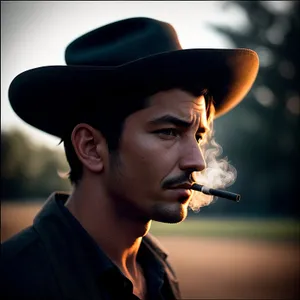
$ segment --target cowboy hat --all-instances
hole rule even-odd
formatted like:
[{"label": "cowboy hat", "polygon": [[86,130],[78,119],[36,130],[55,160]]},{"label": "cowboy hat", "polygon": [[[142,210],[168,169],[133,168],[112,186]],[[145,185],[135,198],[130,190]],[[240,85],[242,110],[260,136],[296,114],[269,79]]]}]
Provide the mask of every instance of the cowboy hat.
[{"label": "cowboy hat", "polygon": [[100,117],[117,110],[123,110],[132,99],[142,99],[152,95],[159,91],[176,87],[201,85],[209,90],[214,97],[216,112],[216,118],[226,113],[238,104],[246,95],[252,86],[257,75],[259,64],[258,55],[251,49],[182,49],[174,28],[169,24],[158,20],[147,18],[131,18],[111,23],[89,32],[78,38],[68,45],[65,52],[66,65],[41,67],[25,71],[14,78],[9,88],[9,99],[12,107],[18,116],[31,125],[41,130],[61,138],[68,127],[74,124],[75,119],[79,121],[81,115],[95,111],[95,104],[103,109],[97,112]]}]

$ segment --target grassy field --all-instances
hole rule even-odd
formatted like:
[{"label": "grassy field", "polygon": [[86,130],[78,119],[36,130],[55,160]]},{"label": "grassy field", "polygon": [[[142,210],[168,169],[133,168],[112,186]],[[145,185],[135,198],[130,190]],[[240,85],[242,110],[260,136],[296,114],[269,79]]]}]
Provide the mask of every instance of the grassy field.
[{"label": "grassy field", "polygon": [[[189,219],[179,224],[165,224],[153,222],[151,232],[157,237],[169,254],[169,259],[178,277],[183,299],[227,299],[294,300],[300,299],[299,287],[300,271],[299,222],[285,219],[226,219],[200,218],[199,220]],[[1,203],[1,240],[4,241],[11,236],[30,224],[42,205],[41,203]]]},{"label": "grassy field", "polygon": [[155,222],[153,222],[151,231],[156,235],[165,236],[183,236],[216,237],[231,237],[253,239],[276,240],[298,240],[300,233],[300,222],[289,219],[253,219],[249,218],[245,219],[238,219],[230,218],[232,219],[201,218],[197,219],[189,219],[179,224],[166,224]]},{"label": "grassy field", "polygon": [[[245,238],[250,239],[292,241],[298,241],[300,234],[300,222],[292,219],[272,219],[236,218],[216,218],[200,217],[197,219],[193,218],[189,218],[183,222],[178,224],[167,224],[156,222],[152,222],[151,231],[154,235],[163,236],[215,237]],[[11,202],[3,202],[1,205],[1,240],[5,239],[19,230],[31,224],[34,217],[41,208],[42,202],[27,202],[23,203]]]}]

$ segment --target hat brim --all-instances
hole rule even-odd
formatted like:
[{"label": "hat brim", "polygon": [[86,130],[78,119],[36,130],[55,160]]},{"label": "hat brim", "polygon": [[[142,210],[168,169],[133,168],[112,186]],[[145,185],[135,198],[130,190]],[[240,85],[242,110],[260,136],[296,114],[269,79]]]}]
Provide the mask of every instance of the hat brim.
[{"label": "hat brim", "polygon": [[32,69],[19,74],[12,82],[9,89],[9,99],[13,109],[19,117],[29,124],[41,130],[58,137],[62,137],[71,115],[80,112],[82,105],[89,106],[88,101],[102,101],[105,108],[109,98],[123,97],[128,99],[131,95],[144,98],[162,90],[179,87],[186,83],[192,86],[200,85],[209,89],[214,98],[216,111],[216,118],[226,113],[243,100],[252,86],[258,73],[259,63],[258,55],[254,51],[247,49],[189,49],[162,53],[144,58],[116,67],[82,66],[49,66]]}]

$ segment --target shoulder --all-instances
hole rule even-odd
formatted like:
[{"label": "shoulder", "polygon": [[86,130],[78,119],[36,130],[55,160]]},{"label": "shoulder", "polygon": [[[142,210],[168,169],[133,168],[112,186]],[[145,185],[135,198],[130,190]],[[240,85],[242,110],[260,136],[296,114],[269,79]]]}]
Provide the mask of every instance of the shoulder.
[{"label": "shoulder", "polygon": [[29,227],[2,243],[1,248],[1,295],[6,299],[27,298],[38,299],[42,294],[47,295],[51,295],[54,286],[55,288],[54,280],[51,269],[50,260],[38,235],[35,231],[33,227]]},{"label": "shoulder", "polygon": [[31,246],[38,241],[38,236],[32,227],[27,227],[20,232],[10,238],[2,243],[1,250],[2,254],[1,258],[6,262],[17,257],[25,251],[30,249]]},{"label": "shoulder", "polygon": [[[1,260],[2,268],[8,271],[12,268],[18,268],[19,272],[27,266],[32,266],[39,265],[40,262],[46,260],[46,255],[41,242],[39,236],[36,232],[32,226],[27,228],[2,243],[1,248]],[[39,267],[42,268],[42,266]]]}]

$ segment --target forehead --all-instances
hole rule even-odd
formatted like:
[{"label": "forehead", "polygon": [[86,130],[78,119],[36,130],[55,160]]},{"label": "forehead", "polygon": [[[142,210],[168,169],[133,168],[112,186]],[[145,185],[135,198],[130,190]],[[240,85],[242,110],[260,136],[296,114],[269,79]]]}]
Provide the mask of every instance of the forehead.
[{"label": "forehead", "polygon": [[159,114],[170,113],[175,114],[179,117],[189,120],[193,119],[197,114],[204,122],[204,118],[206,121],[206,108],[205,99],[203,95],[196,97],[189,93],[185,91],[178,89],[171,89],[173,90],[163,91],[158,93],[149,98],[148,106],[147,109],[149,114]]},{"label": "forehead", "polygon": [[137,111],[127,117],[125,123],[124,131],[132,132],[144,127],[151,126],[155,120],[163,119],[167,116],[171,116],[173,118],[179,119],[184,122],[188,123],[200,128],[208,129],[205,100],[204,96],[195,97],[189,93],[179,89],[171,89],[173,90],[163,91],[151,96],[148,100],[145,108]]},{"label": "forehead", "polygon": [[196,109],[205,109],[205,105],[204,96],[200,96],[196,97],[186,91],[184,91],[180,89],[170,89],[172,90],[162,91],[157,93],[149,98],[149,106],[164,106],[171,107],[174,105],[183,104],[190,105],[194,105]]}]

